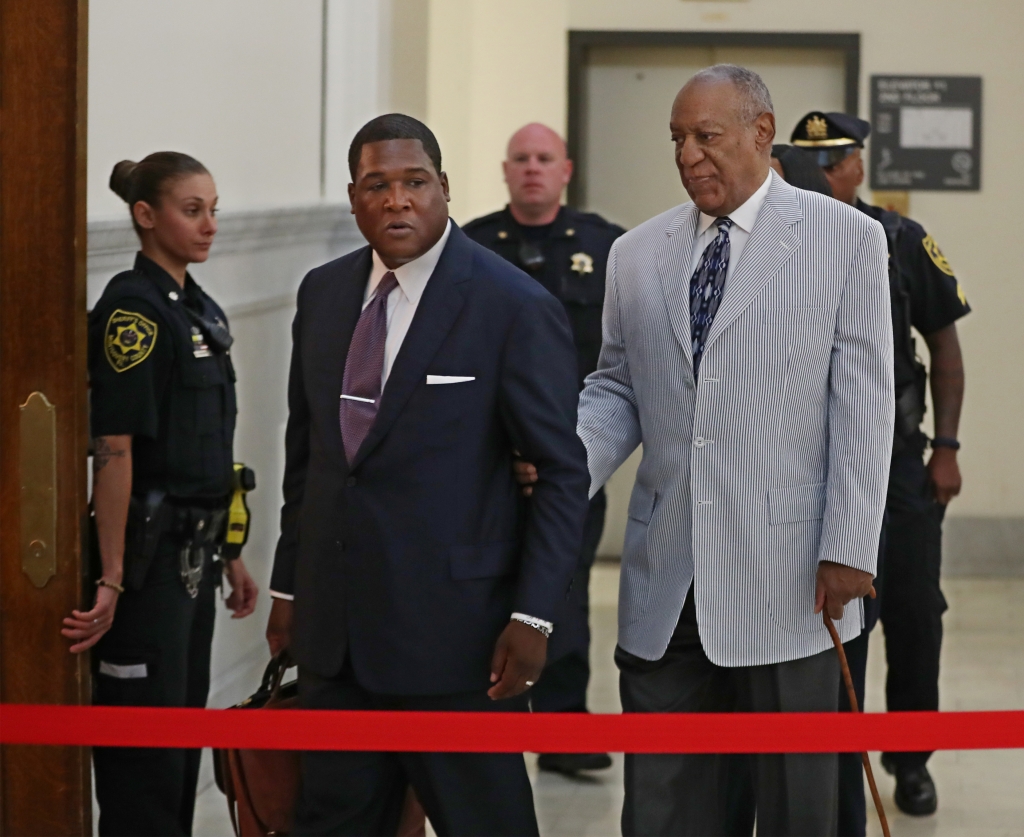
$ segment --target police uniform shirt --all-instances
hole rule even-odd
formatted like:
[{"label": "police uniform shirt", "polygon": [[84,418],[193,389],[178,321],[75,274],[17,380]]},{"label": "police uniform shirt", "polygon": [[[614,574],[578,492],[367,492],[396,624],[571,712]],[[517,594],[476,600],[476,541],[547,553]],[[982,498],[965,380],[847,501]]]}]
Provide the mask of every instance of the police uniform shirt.
[{"label": "police uniform shirt", "polygon": [[220,308],[187,274],[184,289],[162,268],[139,252],[133,269],[113,278],[89,318],[88,350],[91,436],[132,435],[133,493],[159,489],[176,496],[220,498],[230,490],[233,465],[231,452],[235,418],[234,373],[229,356],[211,348],[205,335],[172,306],[186,306],[196,313],[226,325],[226,317]]},{"label": "police uniform shirt", "polygon": [[[897,241],[897,256],[903,282],[910,300],[912,326],[921,334],[927,336],[942,330],[970,312],[971,308],[951,266],[932,237],[928,235],[920,224],[908,218],[901,217],[901,226]],[[858,199],[857,208],[876,220],[880,220],[885,210],[880,207],[870,205]]]},{"label": "police uniform shirt", "polygon": [[[552,224],[536,226],[519,225],[507,208],[467,223],[463,231],[471,238],[527,272],[563,303],[573,333],[578,359],[578,382],[581,389],[586,376],[596,369],[602,341],[601,319],[603,307],[607,259],[612,243],[626,230],[593,213],[584,213],[563,205]],[[531,268],[522,260],[532,252],[543,255],[542,263]]]}]

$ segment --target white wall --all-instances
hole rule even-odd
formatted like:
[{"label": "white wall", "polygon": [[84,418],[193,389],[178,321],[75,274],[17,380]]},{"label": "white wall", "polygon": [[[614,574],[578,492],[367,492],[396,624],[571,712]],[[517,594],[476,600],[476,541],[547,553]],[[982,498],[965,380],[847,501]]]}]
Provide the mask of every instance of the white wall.
[{"label": "white wall", "polygon": [[203,162],[215,176],[223,210],[305,204],[320,199],[321,0],[174,0],[92,0],[89,6],[88,212],[90,219],[119,216],[125,205],[106,187],[111,168],[119,159],[138,159],[153,151],[167,149],[187,152]]},{"label": "white wall", "polygon": [[327,24],[326,123],[325,128],[326,200],[347,204],[347,185],[350,181],[347,158],[349,146],[354,135],[363,124],[388,109],[390,78],[390,0],[327,0]]}]

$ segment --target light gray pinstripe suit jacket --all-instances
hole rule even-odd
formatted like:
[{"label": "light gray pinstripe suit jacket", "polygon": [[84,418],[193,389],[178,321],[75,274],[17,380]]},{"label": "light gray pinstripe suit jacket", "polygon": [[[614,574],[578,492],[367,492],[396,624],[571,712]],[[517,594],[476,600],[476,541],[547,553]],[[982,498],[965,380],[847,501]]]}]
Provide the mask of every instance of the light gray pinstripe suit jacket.
[{"label": "light gray pinstripe suit jacket", "polygon": [[[892,332],[884,232],[878,223],[838,200],[791,187],[773,173],[771,185],[715,317],[695,385],[689,325],[689,273],[698,212],[692,201],[653,218],[616,240],[608,261],[603,347],[598,368],[588,379],[580,401],[578,433],[586,445],[594,492],[641,442],[644,453],[629,506],[620,584],[619,645],[635,655],[652,660],[663,656],[693,578],[699,631],[708,657],[722,667],[767,664],[810,656],[830,647],[830,639],[813,607],[817,563],[826,559],[874,573],[890,462],[894,412]],[[838,627],[845,642],[859,633],[864,615],[859,601],[850,604]]]}]

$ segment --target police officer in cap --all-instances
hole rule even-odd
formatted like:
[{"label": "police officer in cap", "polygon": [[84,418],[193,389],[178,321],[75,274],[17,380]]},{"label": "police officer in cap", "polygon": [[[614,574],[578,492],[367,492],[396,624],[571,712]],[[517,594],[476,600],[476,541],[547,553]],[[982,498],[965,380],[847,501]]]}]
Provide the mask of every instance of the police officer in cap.
[{"label": "police officer in cap", "polygon": [[[157,152],[136,163],[122,160],[111,174],[110,187],[127,202],[142,246],[133,269],[113,277],[89,317],[88,352],[93,442],[93,579],[97,588],[94,606],[88,612],[73,611],[62,630],[75,654],[91,648],[95,705],[204,707],[208,696],[216,587],[222,572],[232,589],[225,603],[238,619],[254,612],[257,590],[239,555],[249,527],[243,492],[255,486],[250,471],[234,464],[232,447],[236,416],[235,375],[229,351],[232,340],[223,310],[186,273],[189,262],[205,262],[215,234],[217,193],[212,177],[198,161],[180,152]],[[93,748],[100,835],[191,835],[200,750]]]},{"label": "police officer in cap", "polygon": [[[816,112],[807,113],[792,132],[791,143],[816,154],[836,198],[853,205],[881,223],[889,240],[891,293],[895,352],[896,430],[888,494],[884,552],[876,585],[880,594],[876,604],[866,601],[867,631],[846,645],[862,703],[868,632],[879,615],[884,625],[887,663],[886,699],[888,711],[938,710],[939,661],[945,600],[940,588],[941,526],[947,503],[961,491],[961,477],[957,462],[958,432],[965,376],[955,322],[971,310],[951,266],[935,242],[917,222],[859,200],[857,190],[864,178],[862,152],[870,123],[847,114]],[[937,809],[937,792],[926,766],[929,752],[883,753],[883,767],[896,777],[895,801],[901,810],[912,815],[928,815]],[[840,767],[840,834],[864,834],[865,822],[863,781],[858,756],[849,754]],[[934,410],[934,437],[930,441],[920,429],[925,403],[925,387],[929,379]],[[930,376],[917,358],[911,326],[925,338],[930,354]],[[925,449],[930,445],[932,451],[925,462]]]},{"label": "police officer in cap", "polygon": [[[535,123],[523,127],[510,138],[503,169],[511,200],[504,209],[472,221],[463,228],[467,235],[527,272],[563,303],[570,322],[577,351],[580,389],[586,376],[596,369],[602,342],[602,315],[606,262],[612,242],[626,230],[594,214],[580,212],[561,204],[561,196],[573,173],[562,138],[549,127]],[[606,500],[603,488],[591,501],[579,563],[562,617],[557,622],[549,643],[548,664],[541,679],[531,690],[532,709],[543,712],[585,712],[589,674],[589,576],[604,526]],[[607,768],[612,762],[607,754],[548,754],[539,756],[539,768],[567,773]]]}]

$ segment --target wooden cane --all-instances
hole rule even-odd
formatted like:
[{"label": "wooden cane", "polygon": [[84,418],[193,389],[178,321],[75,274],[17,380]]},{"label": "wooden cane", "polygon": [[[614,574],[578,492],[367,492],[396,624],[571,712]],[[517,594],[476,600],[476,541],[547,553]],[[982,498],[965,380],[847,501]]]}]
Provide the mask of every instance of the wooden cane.
[{"label": "wooden cane", "polygon": [[[822,614],[824,623],[832,639],[838,655],[842,674],[852,712],[860,712],[852,678],[844,648],[837,631],[826,609],[822,608]],[[884,837],[891,837],[887,820],[882,803],[875,781],[869,757],[867,752],[861,752],[861,758]],[[875,598],[875,592],[873,586],[870,592],[871,597]]]}]

